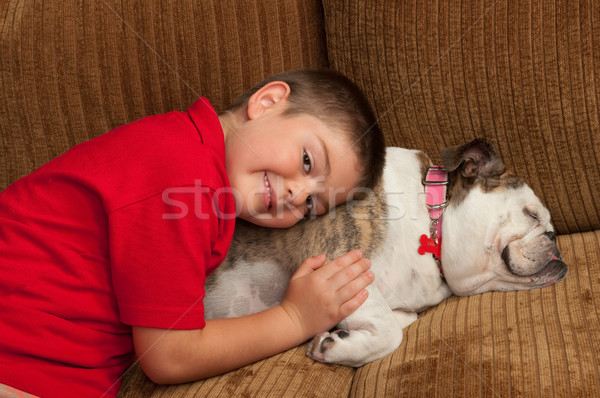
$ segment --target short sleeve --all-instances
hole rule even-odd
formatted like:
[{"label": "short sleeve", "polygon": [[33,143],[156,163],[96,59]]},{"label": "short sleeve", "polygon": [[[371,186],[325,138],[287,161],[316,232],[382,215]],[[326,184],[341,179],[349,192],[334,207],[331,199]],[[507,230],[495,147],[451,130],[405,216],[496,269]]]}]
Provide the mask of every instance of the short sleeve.
[{"label": "short sleeve", "polygon": [[208,187],[191,186],[163,192],[115,211],[109,215],[109,237],[112,278],[122,323],[130,325],[171,329],[196,329],[205,327],[203,301],[205,293],[204,286],[208,274],[214,266],[213,249],[220,238],[221,222],[215,209],[214,194]]}]

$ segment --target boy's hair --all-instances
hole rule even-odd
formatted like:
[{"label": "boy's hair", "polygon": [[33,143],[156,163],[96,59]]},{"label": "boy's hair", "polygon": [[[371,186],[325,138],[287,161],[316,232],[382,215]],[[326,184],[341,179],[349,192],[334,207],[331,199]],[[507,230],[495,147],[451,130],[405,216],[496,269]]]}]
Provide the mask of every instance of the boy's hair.
[{"label": "boy's hair", "polygon": [[[359,180],[357,188],[373,189],[378,182],[382,175],[385,162],[385,141],[369,102],[363,93],[356,85],[343,75],[329,70],[322,70],[301,69],[281,73],[270,77],[240,96],[225,111],[235,111],[246,106],[250,97],[263,86],[273,81],[282,81],[290,85],[289,105],[281,116],[307,115],[315,117],[331,128],[346,132],[358,160],[362,162],[362,175]],[[357,193],[359,198],[363,196],[359,189]]]}]

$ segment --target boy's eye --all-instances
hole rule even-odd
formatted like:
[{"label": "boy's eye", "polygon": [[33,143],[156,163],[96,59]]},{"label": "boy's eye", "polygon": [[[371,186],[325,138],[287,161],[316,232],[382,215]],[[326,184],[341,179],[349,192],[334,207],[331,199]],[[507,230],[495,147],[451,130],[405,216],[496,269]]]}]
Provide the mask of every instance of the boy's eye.
[{"label": "boy's eye", "polygon": [[309,173],[311,169],[311,160],[308,154],[304,151],[303,154],[303,167],[305,172]]},{"label": "boy's eye", "polygon": [[314,210],[314,203],[313,198],[312,196],[308,196],[306,200],[306,209],[307,209],[305,217],[308,218],[313,218],[315,215]]}]

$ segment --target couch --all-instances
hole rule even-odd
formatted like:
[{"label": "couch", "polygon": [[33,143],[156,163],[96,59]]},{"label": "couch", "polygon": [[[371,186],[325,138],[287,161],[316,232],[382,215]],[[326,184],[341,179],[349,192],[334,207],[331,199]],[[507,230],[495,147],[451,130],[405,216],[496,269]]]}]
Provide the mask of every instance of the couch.
[{"label": "couch", "polygon": [[18,1],[0,0],[0,189],[81,142],[146,115],[185,109],[199,96],[207,96],[218,111],[223,109],[233,98],[268,75],[285,70],[306,67],[335,69],[355,81],[365,92],[376,111],[388,145],[422,149],[439,161],[439,149],[484,136],[496,145],[507,166],[525,179],[551,211],[563,257],[570,268],[566,279],[549,288],[522,292],[493,292],[471,297],[452,297],[425,312],[405,330],[402,344],[393,354],[357,369],[314,362],[305,356],[305,345],[218,377],[178,386],[156,386],[135,366],[125,374],[120,397],[268,397],[513,396],[600,396],[600,3],[596,0],[567,1],[523,0],[508,1],[486,0],[411,1],[397,0],[200,0],[158,1],[104,0]]}]

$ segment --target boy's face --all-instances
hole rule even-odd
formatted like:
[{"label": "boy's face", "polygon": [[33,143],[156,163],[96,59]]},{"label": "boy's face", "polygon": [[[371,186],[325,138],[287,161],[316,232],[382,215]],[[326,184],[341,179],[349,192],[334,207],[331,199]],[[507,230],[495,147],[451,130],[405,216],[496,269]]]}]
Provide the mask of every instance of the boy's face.
[{"label": "boy's face", "polygon": [[324,214],[332,207],[345,201],[356,186],[360,176],[357,157],[346,135],[332,130],[317,118],[304,115],[282,117],[281,112],[275,109],[248,120],[226,134],[226,170],[236,198],[236,209],[240,218],[262,226],[283,228],[291,226],[308,214]]}]

